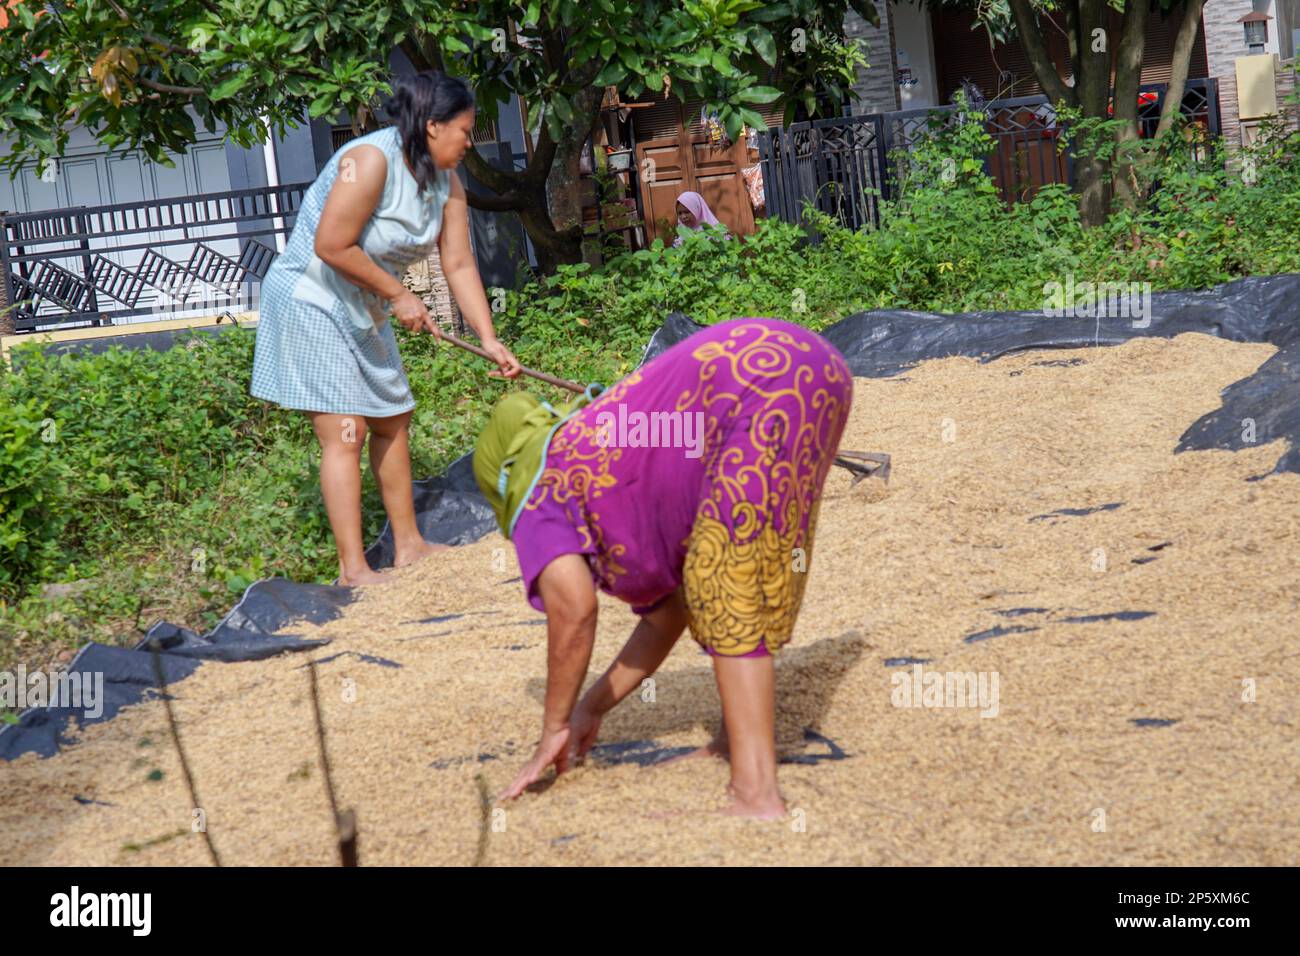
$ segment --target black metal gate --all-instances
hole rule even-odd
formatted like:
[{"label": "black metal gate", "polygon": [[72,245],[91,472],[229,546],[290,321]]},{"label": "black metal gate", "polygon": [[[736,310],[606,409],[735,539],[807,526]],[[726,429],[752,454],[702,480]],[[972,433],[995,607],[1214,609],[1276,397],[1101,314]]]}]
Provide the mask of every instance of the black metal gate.
[{"label": "black metal gate", "polygon": [[276,236],[289,234],[308,182],[165,199],[0,215],[0,266],[15,331],[84,325],[108,325],[140,316],[161,318],[199,311],[239,310],[250,306],[278,248]]},{"label": "black metal gate", "polygon": [[[759,134],[759,145],[768,215],[799,223],[804,202],[836,218],[849,229],[879,224],[879,201],[893,197],[906,175],[910,152],[919,141],[932,136],[960,119],[957,106],[934,107],[806,121]],[[1069,151],[1057,149],[1064,126],[1045,95],[991,101],[983,107],[986,129],[996,144],[984,164],[1006,202],[1023,201],[1047,183],[1073,183],[1073,162]],[[1203,127],[1210,136],[1218,136],[1220,126],[1217,79],[1189,79],[1181,107],[1188,120]],[[1153,136],[1167,88],[1165,84],[1142,86],[1138,123],[1142,136]]]}]

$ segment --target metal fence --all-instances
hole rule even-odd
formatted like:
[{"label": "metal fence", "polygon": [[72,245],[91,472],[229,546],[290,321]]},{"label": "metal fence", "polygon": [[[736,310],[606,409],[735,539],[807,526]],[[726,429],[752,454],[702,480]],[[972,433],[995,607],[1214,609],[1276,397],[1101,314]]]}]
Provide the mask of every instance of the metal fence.
[{"label": "metal fence", "polygon": [[292,224],[309,182],[129,203],[0,214],[0,270],[8,303],[16,306],[11,317],[14,331],[105,325],[248,308]]},{"label": "metal fence", "polygon": [[[768,215],[798,223],[805,201],[852,229],[879,224],[880,202],[895,196],[906,177],[913,147],[958,122],[960,115],[955,105],[806,121],[770,130],[758,136]],[[994,147],[984,164],[1006,202],[1025,201],[1048,183],[1073,183],[1073,161],[1069,150],[1058,148],[1064,126],[1047,97],[1041,95],[990,101],[982,109]],[[1182,105],[1184,115],[1212,136],[1219,134],[1218,83],[1214,78],[1188,81]],[[1165,84],[1142,86],[1138,123],[1142,136],[1153,136],[1165,98]]]}]

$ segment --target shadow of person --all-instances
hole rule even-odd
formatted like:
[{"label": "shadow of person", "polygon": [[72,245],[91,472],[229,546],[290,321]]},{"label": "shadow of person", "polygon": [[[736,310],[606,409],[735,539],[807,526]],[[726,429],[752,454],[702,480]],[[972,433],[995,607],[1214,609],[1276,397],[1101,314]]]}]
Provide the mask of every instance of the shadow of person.
[{"label": "shadow of person", "polygon": [[[655,683],[631,694],[605,716],[593,755],[605,763],[635,763],[645,766],[665,760],[694,748],[664,748],[655,741],[661,737],[702,728],[712,736],[721,726],[721,709],[712,665],[681,671],[662,671],[653,677]],[[801,758],[810,741],[822,742],[830,747],[830,755],[845,756],[836,746],[815,732],[843,678],[871,644],[855,629],[841,635],[783,649],[776,657],[776,735],[778,754],[784,762],[806,762]],[[545,700],[545,678],[530,678],[526,692],[540,704]]]}]

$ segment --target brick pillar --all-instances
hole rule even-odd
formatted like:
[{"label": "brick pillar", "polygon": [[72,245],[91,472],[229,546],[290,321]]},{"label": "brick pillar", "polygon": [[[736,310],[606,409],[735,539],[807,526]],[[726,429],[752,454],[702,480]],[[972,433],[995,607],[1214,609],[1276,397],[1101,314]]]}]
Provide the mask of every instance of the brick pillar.
[{"label": "brick pillar", "polygon": [[1276,90],[1279,112],[1289,129],[1294,129],[1300,128],[1300,106],[1290,101],[1296,90],[1296,74],[1289,64],[1290,61],[1281,63],[1278,69],[1276,83]]},{"label": "brick pillar", "polygon": [[464,323],[451,295],[448,284],[441,268],[440,253],[436,247],[429,257],[414,264],[405,277],[404,284],[424,300],[434,318],[443,329],[459,334],[464,331]]},{"label": "brick pillar", "polygon": [[875,5],[880,18],[880,27],[874,27],[851,10],[845,15],[844,28],[846,37],[862,43],[869,65],[865,70],[860,70],[853,88],[861,97],[852,106],[853,115],[859,115],[898,110],[900,106],[897,78],[896,50],[893,35],[892,10],[890,4],[884,0]]},{"label": "brick pillar", "polygon": [[1244,29],[1237,19],[1253,10],[1252,0],[1206,0],[1202,14],[1202,19],[1209,75],[1218,79],[1222,136],[1230,152],[1234,152],[1241,147],[1240,125],[1237,108],[1237,92],[1235,60],[1248,54],[1244,39]]}]

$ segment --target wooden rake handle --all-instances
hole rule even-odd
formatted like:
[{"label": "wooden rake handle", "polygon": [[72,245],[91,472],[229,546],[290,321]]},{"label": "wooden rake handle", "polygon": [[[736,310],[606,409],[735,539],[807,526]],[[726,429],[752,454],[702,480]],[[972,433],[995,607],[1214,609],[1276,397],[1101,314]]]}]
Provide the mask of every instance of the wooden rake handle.
[{"label": "wooden rake handle", "polygon": [[[582,395],[586,390],[584,386],[535,370],[522,366],[522,373],[544,382]],[[465,341],[450,333],[441,331],[441,337],[456,346],[496,364],[496,359],[480,347]]]}]

